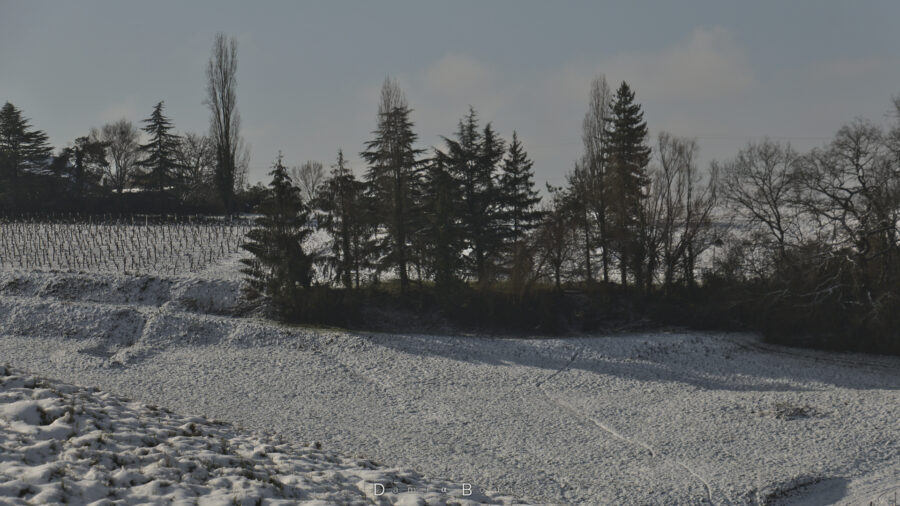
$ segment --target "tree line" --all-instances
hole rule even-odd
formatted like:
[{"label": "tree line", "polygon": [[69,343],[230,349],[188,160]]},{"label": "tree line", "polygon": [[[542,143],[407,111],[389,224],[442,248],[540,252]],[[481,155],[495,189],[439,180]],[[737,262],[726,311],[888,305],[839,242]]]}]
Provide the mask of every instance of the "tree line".
[{"label": "tree line", "polygon": [[[92,129],[54,153],[45,132],[33,127],[20,109],[7,101],[0,111],[0,211],[8,213],[66,211],[89,212],[204,212],[232,213],[241,210],[240,196],[245,193],[249,151],[240,134],[240,118],[236,105],[237,44],[235,39],[218,33],[206,70],[207,96],[204,102],[210,110],[210,128],[207,134],[194,133],[176,134],[172,120],[166,114],[163,100],[157,103],[140,128],[126,117]],[[142,131],[147,142],[141,143]]]},{"label": "tree line", "polygon": [[[408,302],[430,297],[441,311],[473,311],[488,320],[500,314],[527,327],[540,318],[602,319],[612,307],[631,318],[643,314],[678,323],[764,330],[772,338],[836,347],[900,352],[900,232],[900,97],[891,104],[896,118],[888,127],[858,119],[841,128],[830,143],[803,154],[773,139],[749,143],[732,158],[698,167],[698,140],[661,132],[652,139],[633,88],[623,81],[613,90],[601,74],[592,81],[582,125],[582,149],[562,186],[538,187],[526,146],[514,130],[506,139],[471,106],[438,146],[420,147],[411,108],[398,83],[388,77],[382,88],[373,132],[358,154],[365,164],[357,175],[340,149],[329,167],[313,160],[289,169],[280,155],[273,166],[270,185],[245,188],[247,152],[241,136],[235,96],[236,41],[218,34],[207,68],[208,135],[175,135],[161,101],[143,123],[146,143],[127,119],[101,127],[52,155],[44,133],[31,127],[20,111],[8,102],[0,112],[0,201],[5,210],[58,201],[86,205],[105,193],[114,200],[131,194],[160,209],[191,205],[226,213],[251,209],[263,216],[248,237],[244,269],[251,294],[268,297],[282,317],[309,321],[352,312],[349,305],[395,293]],[[326,248],[304,247],[308,237],[320,231],[327,240]]]},{"label": "tree line", "polygon": [[[346,293],[394,282],[399,293],[431,294],[451,305],[481,304],[501,293],[515,318],[526,318],[535,304],[551,304],[550,313],[563,311],[557,301],[571,293],[588,293],[614,305],[626,300],[673,322],[766,330],[770,337],[836,347],[898,352],[900,345],[897,332],[900,285],[900,100],[894,103],[899,120],[887,130],[861,119],[842,127],[830,144],[801,155],[785,144],[770,140],[750,143],[732,159],[712,162],[708,170],[699,170],[697,140],[661,132],[652,141],[634,92],[624,81],[613,92],[602,75],[593,80],[582,130],[583,151],[561,187],[548,186],[543,200],[534,180],[533,164],[515,130],[507,141],[471,107],[442,145],[425,150],[418,146],[411,109],[397,83],[389,78],[383,85],[375,130],[360,154],[367,167],[358,179],[340,151],[328,175],[320,164],[308,163],[291,176],[279,157],[271,173],[273,179],[261,210],[266,217],[246,248],[255,255],[245,262],[258,294],[269,295],[285,315],[314,320],[329,310],[309,301],[321,296],[323,286],[340,287]],[[330,241],[324,254],[303,250],[302,239],[316,228],[325,230]],[[554,293],[556,302],[534,302],[540,293]],[[313,270],[318,264],[322,277],[317,281]]]},{"label": "tree line", "polygon": [[442,292],[466,282],[483,287],[507,281],[521,290],[548,274],[557,288],[577,278],[587,285],[601,280],[650,289],[662,269],[666,284],[693,283],[696,259],[711,243],[715,177],[704,179],[696,167],[697,141],[660,134],[658,144],[660,167],[650,170],[651,150],[642,110],[628,84],[624,82],[613,95],[602,76],[592,84],[591,107],[584,120],[584,154],[571,170],[566,187],[546,187],[551,199],[544,203],[534,179],[533,163],[515,130],[509,141],[501,137],[490,122],[482,125],[475,109],[470,107],[451,136],[443,138],[443,145],[426,150],[418,147],[409,105],[397,83],[389,78],[383,85],[375,129],[360,155],[367,164],[362,180],[355,176],[340,150],[329,174],[325,175],[321,164],[308,162],[291,176],[280,159],[275,163],[269,201],[280,194],[275,181],[298,186],[296,197],[333,241],[328,255],[321,259],[333,283],[357,289],[364,278],[376,283],[386,272],[397,278],[401,292],[430,281]]}]

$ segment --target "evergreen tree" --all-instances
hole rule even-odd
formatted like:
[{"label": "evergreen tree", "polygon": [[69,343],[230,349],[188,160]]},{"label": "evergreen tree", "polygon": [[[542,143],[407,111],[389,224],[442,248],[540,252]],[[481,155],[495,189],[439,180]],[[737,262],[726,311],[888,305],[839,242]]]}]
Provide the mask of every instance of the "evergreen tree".
[{"label": "evergreen tree", "polygon": [[423,235],[427,249],[426,253],[438,292],[442,295],[447,294],[458,281],[458,275],[461,270],[461,259],[463,244],[462,231],[457,217],[460,211],[461,186],[450,169],[450,161],[446,155],[435,149],[435,155],[428,165],[425,178],[422,210],[425,220]]},{"label": "evergreen tree", "polygon": [[647,143],[648,133],[640,105],[634,102],[634,91],[623,81],[614,98],[607,139],[608,145],[605,150],[609,164],[603,187],[606,194],[607,211],[610,227],[609,233],[611,241],[619,256],[621,283],[626,285],[628,269],[633,267],[638,285],[642,284],[641,273],[645,254],[642,250],[642,242],[639,236],[643,217],[643,203],[650,181],[647,171],[651,151]]},{"label": "evergreen tree", "polygon": [[401,291],[406,292],[409,284],[408,266],[411,260],[413,235],[416,228],[416,210],[421,183],[421,163],[419,159],[422,151],[413,147],[417,139],[410,116],[411,110],[397,84],[388,78],[382,88],[382,102],[379,108],[378,125],[373,133],[374,138],[366,143],[366,150],[360,154],[369,165],[366,180],[376,222],[385,231],[373,246],[373,253],[379,257],[377,261],[379,270],[392,268],[396,270],[400,281]]},{"label": "evergreen tree", "polygon": [[502,206],[503,232],[503,238],[510,245],[514,246],[520,244],[540,224],[541,216],[538,206],[541,200],[539,193],[534,186],[533,162],[529,158],[514,130],[510,145],[502,166],[499,188],[499,198]]},{"label": "evergreen tree", "polygon": [[169,133],[173,126],[170,120],[163,114],[164,102],[160,101],[154,108],[151,116],[143,121],[146,125],[141,129],[150,136],[148,143],[141,145],[140,150],[145,156],[137,165],[145,171],[136,178],[140,186],[161,194],[177,182],[176,176],[179,168],[178,157],[180,146],[179,136]]},{"label": "evergreen tree", "polygon": [[0,196],[9,195],[9,199],[13,204],[21,190],[20,180],[24,171],[40,169],[48,165],[51,154],[47,136],[43,131],[31,129],[28,119],[23,117],[21,111],[7,101],[0,111]]},{"label": "evergreen tree", "polygon": [[506,151],[505,143],[493,129],[489,122],[483,130],[482,139],[482,148],[480,153],[476,179],[482,190],[479,195],[476,208],[480,214],[479,218],[483,226],[479,228],[474,229],[473,244],[478,244],[475,257],[479,283],[491,282],[495,276],[499,265],[502,261],[503,251],[502,201],[496,184],[500,170],[500,165]]},{"label": "evergreen tree", "polygon": [[293,185],[279,154],[270,174],[272,178],[266,198],[260,207],[262,215],[257,221],[256,227],[247,234],[248,242],[241,247],[252,254],[251,258],[240,260],[245,266],[240,271],[247,275],[250,296],[264,295],[270,299],[274,308],[284,317],[304,317],[296,311],[301,307],[303,291],[310,288],[313,278],[313,267],[315,258],[303,250],[303,242],[310,232],[307,207],[302,201],[299,189]]},{"label": "evergreen tree", "polygon": [[364,218],[363,185],[356,178],[344,158],[343,152],[339,149],[337,160],[329,176],[324,182],[316,200],[316,207],[323,213],[318,225],[327,231],[332,239],[331,252],[327,259],[334,272],[334,279],[341,282],[346,289],[353,288],[354,279],[358,288],[361,264],[362,246],[365,241],[364,233],[366,229],[362,222]]},{"label": "evergreen tree", "polygon": [[474,109],[470,107],[469,113],[459,124],[455,139],[444,138],[447,148],[448,163],[453,175],[460,183],[462,191],[461,195],[463,203],[460,215],[465,241],[465,247],[471,251],[468,268],[469,272],[481,284],[489,282],[493,272],[493,265],[498,259],[502,242],[500,235],[500,209],[495,182],[499,164],[504,152],[504,142],[498,137],[489,123],[483,131],[479,131],[477,115]]}]

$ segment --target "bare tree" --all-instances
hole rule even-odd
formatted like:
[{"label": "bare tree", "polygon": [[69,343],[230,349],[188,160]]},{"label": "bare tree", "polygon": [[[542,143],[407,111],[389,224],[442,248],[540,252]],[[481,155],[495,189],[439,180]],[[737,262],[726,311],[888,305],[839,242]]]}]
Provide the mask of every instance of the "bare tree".
[{"label": "bare tree", "polygon": [[214,147],[209,137],[190,132],[181,137],[177,155],[179,164],[182,171],[182,178],[186,191],[182,198],[196,200],[206,197],[213,184],[214,170],[216,161]]},{"label": "bare tree", "polygon": [[900,95],[893,98],[893,103],[895,110],[896,121],[888,133],[886,143],[888,148],[893,155],[895,163],[900,164]]},{"label": "bare tree", "polygon": [[701,186],[703,179],[696,167],[696,160],[699,149],[695,139],[675,137],[666,132],[658,134],[657,147],[658,167],[654,172],[649,203],[651,220],[656,219],[654,234],[647,238],[658,241],[649,245],[658,249],[663,271],[663,283],[667,286],[673,285],[678,270],[682,270],[683,280],[688,285],[693,284],[696,259],[710,244],[711,216],[715,202],[717,175],[716,170],[711,170],[705,186]]},{"label": "bare tree", "polygon": [[99,132],[99,140],[106,144],[112,162],[103,170],[116,191],[121,194],[128,183],[130,176],[139,156],[139,132],[132,122],[124,118],[114,122],[103,125]]},{"label": "bare tree", "polygon": [[895,275],[895,265],[900,256],[898,241],[900,237],[900,168],[881,129],[870,122],[859,120],[840,129],[835,139],[827,149],[815,150],[801,160],[798,178],[802,186],[801,206],[819,230],[829,231],[827,235],[818,237],[818,241],[829,241],[831,250],[852,251],[861,283],[865,287],[874,282],[884,282],[886,277]]},{"label": "bare tree", "polygon": [[[609,246],[607,238],[607,219],[603,185],[607,159],[605,151],[608,132],[607,123],[610,113],[612,93],[603,74],[592,80],[589,98],[589,107],[582,124],[582,138],[584,146],[583,164],[585,172],[582,182],[584,186],[582,192],[587,199],[587,208],[593,215],[599,235],[596,242],[601,249],[601,266],[604,283],[609,281]],[[593,244],[586,244],[586,251],[589,256]],[[590,267],[590,261],[588,257],[586,266]]]},{"label": "bare tree", "polygon": [[216,159],[215,176],[215,183],[226,212],[232,212],[236,209],[234,196],[238,169],[239,153],[243,153],[243,143],[240,133],[240,117],[237,110],[236,99],[237,41],[220,32],[215,38],[211,57],[206,70],[207,84],[207,97],[204,103],[209,107],[211,113],[210,126],[210,136],[214,146]]},{"label": "bare tree", "polygon": [[580,261],[582,274],[586,283],[589,284],[593,282],[593,254],[597,240],[596,236],[597,227],[594,214],[595,206],[595,201],[598,197],[595,182],[586,158],[576,162],[572,171],[567,176],[567,189],[565,201],[569,217],[574,244],[577,244],[581,256]]},{"label": "bare tree", "polygon": [[316,197],[325,179],[325,171],[322,163],[317,161],[307,161],[299,167],[293,167],[291,170],[291,176],[295,184],[300,188],[304,201],[308,203],[313,201]]},{"label": "bare tree", "polygon": [[780,260],[786,260],[789,245],[798,243],[802,234],[795,201],[796,180],[795,167],[797,154],[787,145],[766,140],[760,143],[752,143],[740,152],[736,158],[722,164],[713,161],[713,168],[721,174],[721,190],[726,201],[743,220],[743,227],[750,232],[763,231],[767,240]]},{"label": "bare tree", "polygon": [[573,249],[571,216],[569,207],[566,202],[568,198],[564,189],[559,187],[554,187],[547,183],[547,190],[551,197],[550,202],[543,205],[542,213],[543,221],[537,231],[536,240],[539,261],[535,271],[540,272],[545,272],[557,289],[561,289],[565,267],[573,258]]},{"label": "bare tree", "polygon": [[[683,242],[685,246],[683,260],[684,282],[690,286],[694,284],[697,258],[720,239],[720,234],[714,229],[713,214],[718,204],[719,173],[717,167],[711,166],[706,178],[706,184],[702,187],[703,178],[693,166],[693,153],[686,161],[685,184],[687,188],[685,202],[686,214],[683,233]],[[696,153],[696,142],[692,141],[694,148],[689,152]]]},{"label": "bare tree", "polygon": [[404,109],[408,107],[408,103],[404,93],[400,87],[398,81],[386,76],[381,91],[378,113],[379,120],[383,115],[387,114],[396,109]]}]

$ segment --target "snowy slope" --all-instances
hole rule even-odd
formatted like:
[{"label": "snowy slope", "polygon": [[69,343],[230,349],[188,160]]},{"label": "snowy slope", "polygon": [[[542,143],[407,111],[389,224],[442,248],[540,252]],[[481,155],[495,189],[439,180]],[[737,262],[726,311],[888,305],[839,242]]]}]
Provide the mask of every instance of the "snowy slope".
[{"label": "snowy slope", "polygon": [[[191,414],[208,416],[297,442],[319,440],[329,449],[410,469],[457,483],[465,482],[536,502],[603,504],[815,504],[884,502],[900,483],[900,359],[796,350],[762,344],[755,336],[678,332],[557,339],[501,339],[455,336],[389,335],[282,326],[263,320],[228,316],[229,298],[238,285],[212,279],[95,277],[53,273],[0,275],[0,362]],[[108,287],[120,287],[126,297],[108,295]],[[192,304],[203,293],[217,294]]]},{"label": "snowy slope", "polygon": [[443,504],[449,501],[459,504],[499,503],[474,488],[464,490],[455,484],[425,480],[410,471],[384,468],[369,460],[345,457],[319,448],[252,437],[220,422],[211,422],[203,418],[179,416],[165,410],[119,399],[109,394],[42,379],[0,365],[0,504],[169,504],[173,502],[204,505],[265,504],[390,504]]}]

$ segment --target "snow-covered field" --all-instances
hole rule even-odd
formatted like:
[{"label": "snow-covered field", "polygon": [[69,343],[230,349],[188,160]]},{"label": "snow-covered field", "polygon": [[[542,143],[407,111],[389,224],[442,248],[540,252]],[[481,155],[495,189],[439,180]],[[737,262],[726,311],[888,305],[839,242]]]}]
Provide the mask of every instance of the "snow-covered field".
[{"label": "snow-covered field", "polygon": [[[870,504],[885,504],[900,492],[900,359],[798,350],[764,345],[755,336],[681,332],[547,339],[376,334],[284,326],[259,319],[232,316],[239,285],[226,264],[214,275],[147,279],[120,275],[0,272],[0,364],[10,364],[16,377],[2,402],[32,400],[20,406],[66,406],[68,387],[26,386],[21,370],[66,382],[100,388],[84,406],[108,411],[111,420],[133,420],[110,444],[139,447],[139,424],[174,432],[171,451],[185,454],[178,462],[195,462],[201,451],[228,452],[193,446],[179,428],[192,422],[222,434],[234,451],[231,458],[253,458],[252,450],[268,443],[288,460],[276,460],[270,451],[252,462],[273,476],[315,480],[297,469],[319,466],[337,482],[308,489],[309,497],[332,501],[341,494],[361,494],[357,481],[408,478],[417,483],[439,483],[458,488],[467,482],[495,497],[515,497],[532,502],[603,504]],[[2,408],[3,445],[31,430],[38,462],[65,462],[79,446],[40,450],[54,429],[20,420]],[[157,417],[135,404],[124,404],[107,393],[165,407],[184,416]],[[75,417],[59,423],[85,426],[82,447],[102,429]],[[156,466],[151,478],[173,484],[156,455],[137,465]],[[227,498],[246,483],[233,477],[223,480],[220,498]],[[334,463],[302,444],[313,441],[336,453]],[[193,416],[205,416],[234,424],[237,429],[201,424]],[[362,475],[368,459],[395,468]],[[182,493],[211,486],[187,481],[175,487]],[[26,475],[0,466],[0,481]],[[96,475],[117,471],[98,457]],[[270,438],[281,438],[294,446],[281,450]],[[252,495],[271,489],[254,481]],[[21,491],[1,486],[3,495]]]},{"label": "snow-covered field", "polygon": [[346,457],[317,448],[317,444],[303,445],[250,436],[220,422],[211,422],[203,418],[179,416],[164,409],[125,401],[109,394],[39,378],[0,365],[0,503],[43,504],[173,504],[233,505],[238,504],[356,504],[397,502],[411,504],[436,503],[450,499],[464,505],[498,501],[476,490],[462,489],[450,483],[424,480],[417,474],[397,469],[386,469],[367,459]]}]

